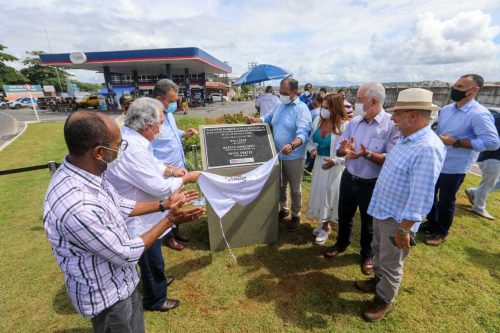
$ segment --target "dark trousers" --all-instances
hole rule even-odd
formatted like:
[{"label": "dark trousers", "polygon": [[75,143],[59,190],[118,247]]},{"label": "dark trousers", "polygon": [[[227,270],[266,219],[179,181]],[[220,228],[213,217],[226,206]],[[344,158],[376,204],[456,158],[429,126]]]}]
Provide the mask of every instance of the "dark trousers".
[{"label": "dark trousers", "polygon": [[164,272],[164,261],[161,249],[161,239],[158,239],[148,250],[144,251],[138,263],[140,268],[143,291],[143,304],[144,308],[149,309],[159,308],[166,300],[167,294],[167,287],[166,278]]},{"label": "dark trousers", "polygon": [[132,294],[126,299],[118,302],[103,311],[92,319],[93,333],[145,333],[144,324],[144,318],[140,295],[137,288],[136,288]]},{"label": "dark trousers", "polygon": [[373,218],[367,212],[375,184],[375,180],[370,181],[362,180],[353,180],[346,168],[342,175],[340,186],[338,213],[339,217],[338,234],[336,244],[339,249],[345,249],[350,245],[352,236],[353,224],[353,218],[358,207],[360,212],[361,220],[361,232],[360,243],[361,249],[360,254],[363,260],[373,258],[373,252],[371,246],[373,235]]},{"label": "dark trousers", "polygon": [[438,179],[435,188],[433,207],[427,216],[427,218],[433,231],[445,236],[448,235],[448,232],[452,224],[454,215],[455,207],[456,195],[465,177],[465,174],[449,174],[441,173]]}]

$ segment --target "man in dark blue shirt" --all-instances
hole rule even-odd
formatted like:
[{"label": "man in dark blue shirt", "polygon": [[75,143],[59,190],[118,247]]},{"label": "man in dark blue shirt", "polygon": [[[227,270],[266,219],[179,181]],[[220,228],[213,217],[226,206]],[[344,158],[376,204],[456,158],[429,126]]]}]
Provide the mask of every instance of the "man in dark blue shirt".
[{"label": "man in dark blue shirt", "polygon": [[314,97],[312,84],[310,83],[308,83],[304,85],[304,92],[301,93],[299,97],[300,101],[306,104],[310,111],[311,110],[313,109],[312,104]]}]

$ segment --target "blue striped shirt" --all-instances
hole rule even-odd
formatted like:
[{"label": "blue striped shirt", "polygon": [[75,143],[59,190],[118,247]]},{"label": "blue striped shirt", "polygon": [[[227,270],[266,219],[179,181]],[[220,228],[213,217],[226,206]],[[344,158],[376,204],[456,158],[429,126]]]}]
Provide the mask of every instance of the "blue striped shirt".
[{"label": "blue striped shirt", "polygon": [[375,187],[367,213],[379,220],[384,220],[388,218],[393,218],[400,224],[403,220],[416,221],[411,230],[416,232],[421,222],[430,210],[433,202],[435,186],[443,165],[446,153],[445,147],[437,135],[428,126],[405,138],[401,136],[398,142],[387,155]]},{"label": "blue striped shirt", "polygon": [[128,298],[135,289],[139,281],[135,266],[144,251],[144,243],[140,237],[130,238],[124,219],[130,215],[136,203],[120,196],[106,179],[89,173],[71,164],[66,159],[51,179],[44,202],[44,229],[52,247],[53,254],[64,275],[67,291],[76,310],[84,317],[91,318],[117,302]]}]

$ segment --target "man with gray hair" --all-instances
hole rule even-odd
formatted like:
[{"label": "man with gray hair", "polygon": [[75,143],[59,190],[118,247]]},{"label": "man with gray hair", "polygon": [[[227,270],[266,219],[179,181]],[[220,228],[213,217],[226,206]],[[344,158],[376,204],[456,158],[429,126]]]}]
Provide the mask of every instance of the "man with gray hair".
[{"label": "man with gray hair", "polygon": [[385,89],[381,83],[371,82],[362,85],[358,90],[355,106],[356,115],[348,124],[337,145],[337,156],[346,156],[345,167],[340,183],[339,204],[339,216],[338,235],[336,243],[332,248],[325,252],[325,257],[332,258],[345,251],[350,244],[353,230],[353,218],[358,207],[360,212],[361,222],[360,250],[361,260],[361,269],[364,274],[369,275],[373,273],[373,251],[371,245],[373,235],[372,216],[368,215],[367,211],[377,179],[385,159],[385,154],[389,152],[396,143],[399,136],[399,133],[390,115],[383,110],[383,106],[385,98]]},{"label": "man with gray hair", "polygon": [[[163,104],[155,99],[144,97],[138,99],[131,104],[126,114],[125,125],[121,130],[122,138],[128,142],[128,149],[124,152],[122,157],[115,167],[105,172],[110,182],[121,196],[138,201],[160,201],[180,190],[183,184],[197,182],[200,172],[185,172],[174,166],[164,164],[156,159],[153,154],[150,142],[159,135],[164,118],[163,111]],[[151,247],[143,253],[139,261],[143,291],[143,305],[145,310],[160,311],[167,311],[178,306],[181,303],[177,300],[167,298],[167,286],[173,281],[173,277],[165,277],[164,270],[164,262],[161,250],[161,236]],[[128,217],[125,221],[129,233],[133,238],[156,225],[167,213],[164,209],[159,212],[140,216]],[[186,195],[193,199],[196,195],[196,191],[185,191]]]},{"label": "man with gray hair", "polygon": [[[162,126],[162,130],[152,143],[153,153],[156,158],[164,163],[177,167],[186,172],[185,158],[183,149],[182,140],[198,134],[196,129],[190,128],[184,131],[178,129],[175,119],[173,115],[177,108],[178,92],[178,87],[174,82],[168,79],[162,79],[158,81],[153,90],[153,97],[162,103],[164,107],[165,120]],[[165,238],[165,242],[168,247],[177,250],[181,250],[185,247],[175,240],[186,242],[190,240],[179,233],[177,229],[173,231],[175,238],[169,235]]]}]

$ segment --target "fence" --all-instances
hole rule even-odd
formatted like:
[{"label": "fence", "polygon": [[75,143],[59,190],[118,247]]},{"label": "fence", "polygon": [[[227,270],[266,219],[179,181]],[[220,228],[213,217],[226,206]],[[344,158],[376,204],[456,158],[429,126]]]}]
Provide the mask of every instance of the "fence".
[{"label": "fence", "polygon": [[13,174],[31,171],[44,169],[48,168],[52,175],[53,174],[54,174],[57,169],[60,165],[60,163],[57,163],[53,161],[50,161],[46,164],[39,165],[33,166],[20,168],[5,170],[0,170],[0,176],[5,175]]},{"label": "fence", "polygon": [[[490,107],[500,107],[500,86],[485,86],[480,91],[476,99],[481,104]],[[453,102],[450,98],[450,87],[428,87],[424,88],[433,92],[433,103],[441,107],[447,105]],[[384,107],[391,107],[395,105],[399,91],[409,88],[407,87],[402,88],[396,87],[386,87],[386,97]],[[355,101],[358,88],[346,88],[346,95],[349,101],[353,102]]]}]

